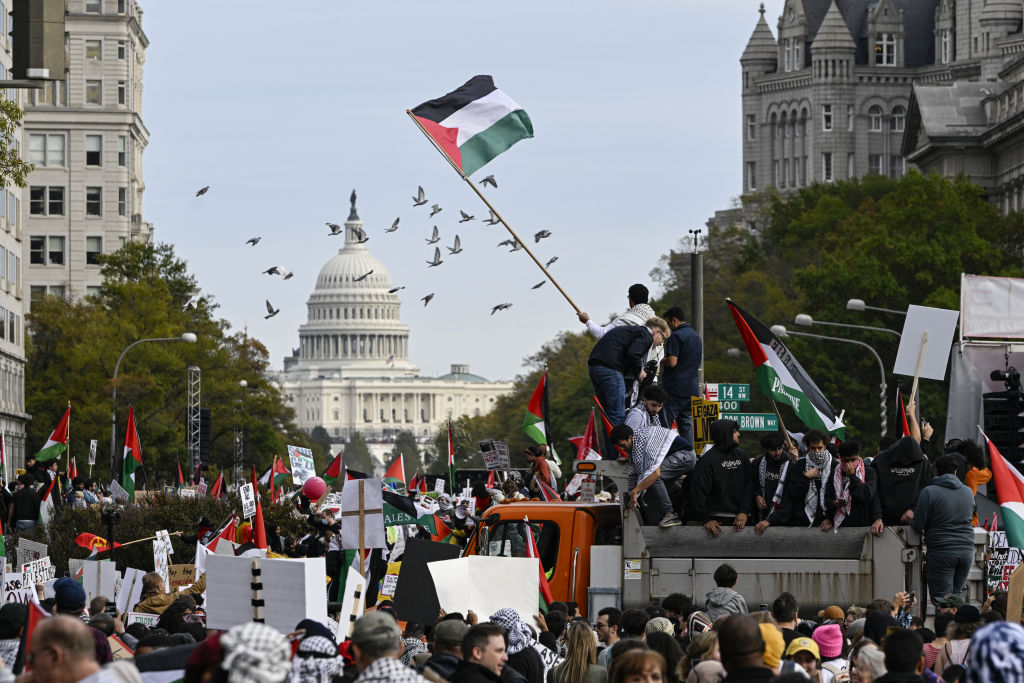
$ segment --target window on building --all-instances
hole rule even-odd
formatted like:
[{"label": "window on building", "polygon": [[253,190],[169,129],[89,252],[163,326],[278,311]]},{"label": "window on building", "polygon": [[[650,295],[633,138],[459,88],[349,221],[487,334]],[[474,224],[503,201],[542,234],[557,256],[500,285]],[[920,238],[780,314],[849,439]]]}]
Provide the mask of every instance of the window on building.
[{"label": "window on building", "polygon": [[89,39],[85,41],[85,56],[87,60],[102,60],[102,41]]},{"label": "window on building", "polygon": [[788,38],[784,40],[783,56],[784,54],[784,71],[789,73],[792,69],[791,56],[791,51],[792,39]]},{"label": "window on building", "polygon": [[90,186],[86,188],[86,216],[102,216],[102,187]]},{"label": "window on building", "polygon": [[877,105],[873,105],[868,109],[869,125],[869,130],[872,132],[882,132],[882,111],[881,107]]},{"label": "window on building", "polygon": [[748,114],[746,118],[747,126],[747,139],[751,141],[756,140],[757,134],[756,115],[752,114]]},{"label": "window on building", "polygon": [[122,105],[126,104],[126,81],[118,81],[117,91],[118,95],[118,104]]},{"label": "window on building", "polygon": [[45,208],[46,186],[30,186],[30,215],[45,215],[46,206]]},{"label": "window on building", "polygon": [[52,285],[48,287],[48,295],[61,299],[65,299],[65,287],[61,285]]},{"label": "window on building", "polygon": [[747,169],[747,190],[752,191],[757,189],[756,174],[756,163],[751,161],[746,163]]},{"label": "window on building", "polygon": [[103,238],[100,236],[86,236],[86,263],[89,265],[99,265],[99,258],[102,254],[102,246]]},{"label": "window on building", "polygon": [[906,114],[906,109],[902,106],[893,107],[891,125],[892,132],[904,132],[905,128]]},{"label": "window on building", "polygon": [[832,182],[834,178],[833,173],[832,152],[824,152],[822,155],[822,178],[824,182]]},{"label": "window on building", "polygon": [[127,187],[118,187],[118,216],[127,216]]},{"label": "window on building", "polygon": [[854,110],[853,105],[847,105],[847,111],[846,115],[847,121],[847,131],[853,131],[854,127]]},{"label": "window on building", "polygon": [[50,81],[45,84],[43,88],[32,90],[36,105],[62,106],[67,104],[66,99],[66,89],[64,81]]},{"label": "window on building", "polygon": [[855,157],[853,153],[848,153],[847,158],[847,178],[851,180],[854,176],[854,161]]},{"label": "window on building", "polygon": [[801,38],[793,38],[793,70],[796,71],[801,69],[803,65],[802,60]]},{"label": "window on building", "polygon": [[85,104],[100,105],[102,104],[102,80],[86,80],[85,93]]},{"label": "window on building", "polygon": [[122,60],[126,59],[126,50],[127,42],[122,40],[117,42],[117,56],[118,60]]},{"label": "window on building", "polygon": [[868,154],[868,174],[881,174],[882,168],[882,154]]},{"label": "window on building", "polygon": [[50,186],[47,190],[47,215],[56,216],[60,216],[64,215],[64,198],[65,188],[62,186]]},{"label": "window on building", "polygon": [[127,146],[127,136],[118,136],[118,166],[126,166]]},{"label": "window on building", "polygon": [[19,202],[16,196],[12,193],[8,191],[7,214],[7,219],[11,224],[16,226],[18,222],[18,216]]},{"label": "window on building", "polygon": [[63,265],[65,261],[64,246],[65,248],[65,238],[62,236],[49,236],[47,239],[48,246],[47,251],[47,257],[49,265]]},{"label": "window on building", "polygon": [[44,300],[46,296],[46,286],[30,285],[30,300],[34,303],[39,302]]},{"label": "window on building", "polygon": [[63,134],[31,134],[29,138],[29,161],[37,166],[63,166],[65,157],[65,138]]},{"label": "window on building", "polygon": [[6,340],[7,333],[6,328],[7,312],[5,308],[0,307],[0,341]]},{"label": "window on building", "polygon": [[126,0],[117,0],[117,10],[118,14],[126,14]]},{"label": "window on building", "polygon": [[101,166],[102,146],[102,135],[85,135],[86,165],[91,166]]},{"label": "window on building", "polygon": [[772,186],[778,187],[779,182],[780,164],[779,160],[774,160],[772,168]]},{"label": "window on building", "polygon": [[101,0],[85,0],[85,13],[93,13],[97,14],[101,12]]},{"label": "window on building", "polygon": [[833,131],[833,110],[831,104],[822,104],[822,131]]},{"label": "window on building", "polygon": [[896,155],[891,155],[889,159],[889,177],[893,179],[900,179],[905,173],[905,160],[903,157]]},{"label": "window on building", "polygon": [[940,63],[945,64],[949,63],[951,60],[951,47],[952,49],[951,33],[951,29],[942,29],[940,33]]},{"label": "window on building", "polygon": [[6,279],[7,250],[0,246],[0,279]]},{"label": "window on building", "polygon": [[118,236],[118,250],[122,249],[126,246],[127,240],[128,239],[124,236]]},{"label": "window on building", "polygon": [[895,55],[896,47],[895,34],[886,32],[877,34],[875,44],[875,65],[891,66],[896,64]]},{"label": "window on building", "polygon": [[13,251],[8,253],[7,278],[13,285],[17,286],[20,281],[20,259]]},{"label": "window on building", "polygon": [[8,311],[8,340],[13,343],[16,343],[20,337],[20,318],[12,311]]}]

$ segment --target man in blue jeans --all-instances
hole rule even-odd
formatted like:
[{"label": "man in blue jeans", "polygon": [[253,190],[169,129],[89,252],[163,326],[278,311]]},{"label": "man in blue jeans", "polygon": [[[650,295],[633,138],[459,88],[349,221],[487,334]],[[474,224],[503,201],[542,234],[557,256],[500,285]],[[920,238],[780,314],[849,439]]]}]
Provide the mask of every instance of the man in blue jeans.
[{"label": "man in blue jeans", "polygon": [[936,463],[937,476],[919,494],[911,523],[913,529],[923,534],[927,550],[926,557],[926,576],[929,592],[933,600],[951,595],[962,595],[974,555],[974,533],[972,519],[974,508],[974,495],[956,476],[958,462],[951,455],[943,455]]},{"label": "man in blue jeans", "polygon": [[666,486],[688,473],[695,467],[696,457],[690,444],[672,430],[656,426],[643,427],[635,432],[629,425],[621,424],[613,428],[610,437],[614,445],[628,456],[631,471],[629,478],[629,509],[636,509],[640,494],[646,491],[647,523],[658,520],[658,525],[663,528],[682,525],[681,520],[673,510]]},{"label": "man in blue jeans", "polygon": [[[657,317],[652,317],[642,326],[618,326],[609,331],[597,342],[590,355],[588,362],[590,378],[596,394],[611,425],[621,425],[625,420],[625,376],[641,380],[646,376],[643,368],[646,356],[652,346],[660,346],[668,338],[670,331],[666,321]],[[613,444],[607,440],[605,458],[615,458]]]}]

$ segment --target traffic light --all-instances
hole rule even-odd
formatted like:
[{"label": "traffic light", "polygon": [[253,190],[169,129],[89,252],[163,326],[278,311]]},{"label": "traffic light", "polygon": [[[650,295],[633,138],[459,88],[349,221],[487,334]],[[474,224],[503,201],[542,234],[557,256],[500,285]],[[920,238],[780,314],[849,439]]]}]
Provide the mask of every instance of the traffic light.
[{"label": "traffic light", "polygon": [[199,460],[205,470],[209,464],[209,458],[211,427],[210,408],[200,408]]},{"label": "traffic light", "polygon": [[66,51],[65,30],[66,0],[14,0],[11,16],[12,64],[11,75],[13,79],[62,80],[68,67]]}]

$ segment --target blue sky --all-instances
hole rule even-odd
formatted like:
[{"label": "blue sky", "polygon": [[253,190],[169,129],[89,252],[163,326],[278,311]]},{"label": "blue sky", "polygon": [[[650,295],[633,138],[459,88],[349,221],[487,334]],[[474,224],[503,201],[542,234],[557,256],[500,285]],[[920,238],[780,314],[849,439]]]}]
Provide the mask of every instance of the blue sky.
[{"label": "blue sky", "polygon": [[[495,174],[501,186],[487,197],[522,236],[547,228],[553,235],[536,246],[539,258],[560,257],[551,272],[582,309],[599,319],[625,307],[625,291],[632,282],[646,282],[660,255],[683,248],[679,240],[740,193],[740,56],[758,18],[758,3],[749,0],[516,3],[428,2],[230,2],[145,0],[143,27],[150,40],[144,74],[143,118],[152,135],[144,160],[144,217],[155,224],[157,241],[172,243],[235,329],[245,328],[269,347],[275,369],[295,346],[318,271],[341,245],[327,236],[326,221],[343,223],[354,187],[372,253],[386,264],[402,299],[402,320],[411,327],[411,358],[426,375],[444,374],[451,363],[469,363],[472,371],[492,379],[510,379],[523,370],[523,359],[561,331],[582,329],[572,309],[551,284],[531,290],[544,276],[525,253],[495,248],[508,235],[501,226],[485,226],[486,208],[409,121],[404,110],[453,89],[475,74],[487,74],[532,116],[536,138],[521,142],[473,177]],[[465,251],[435,269],[425,266],[433,251],[422,241],[436,222],[447,245],[459,234]],[[419,184],[446,210],[433,222],[409,200]],[[296,272],[287,282],[260,273],[276,263]],[[769,24],[774,28],[783,0],[767,2]],[[264,320],[264,298],[282,310],[273,320]],[[479,218],[457,226],[459,208]],[[512,309],[490,315],[492,305],[512,301]],[[431,291],[437,295],[427,309],[417,300]],[[398,232],[382,233],[397,216],[402,218]],[[255,249],[243,246],[255,234],[264,239]],[[203,198],[192,197],[204,184],[212,187]]]}]

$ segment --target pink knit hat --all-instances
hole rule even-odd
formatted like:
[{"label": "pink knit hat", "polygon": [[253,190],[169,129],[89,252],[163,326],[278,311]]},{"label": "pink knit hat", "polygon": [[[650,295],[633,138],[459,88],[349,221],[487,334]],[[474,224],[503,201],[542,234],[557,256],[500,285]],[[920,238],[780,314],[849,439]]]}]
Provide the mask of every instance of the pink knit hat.
[{"label": "pink knit hat", "polygon": [[815,629],[812,635],[812,639],[818,644],[821,656],[823,660],[837,657],[841,655],[843,647],[843,638],[839,624],[825,624]]}]

